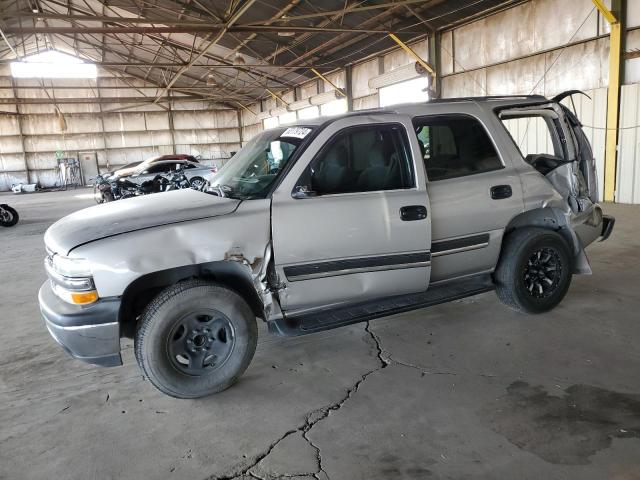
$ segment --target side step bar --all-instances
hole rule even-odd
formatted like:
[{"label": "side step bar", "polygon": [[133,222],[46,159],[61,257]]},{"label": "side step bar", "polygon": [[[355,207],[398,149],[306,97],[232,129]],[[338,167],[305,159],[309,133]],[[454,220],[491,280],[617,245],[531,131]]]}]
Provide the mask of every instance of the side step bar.
[{"label": "side step bar", "polygon": [[296,316],[287,316],[268,322],[269,332],[281,336],[296,336],[308,334],[366,321],[377,318],[427,307],[459,299],[494,290],[495,288],[490,274],[476,276],[431,287],[425,292],[383,298]]}]

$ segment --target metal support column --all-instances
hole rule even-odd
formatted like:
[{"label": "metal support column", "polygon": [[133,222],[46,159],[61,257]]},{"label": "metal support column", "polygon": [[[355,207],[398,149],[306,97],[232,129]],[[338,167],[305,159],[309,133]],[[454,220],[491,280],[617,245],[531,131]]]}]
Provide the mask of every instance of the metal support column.
[{"label": "metal support column", "polygon": [[20,104],[19,104],[15,85],[13,77],[10,77],[10,83],[12,90],[13,96],[15,100],[16,114],[16,118],[23,156],[26,179],[27,184],[31,183],[30,178],[30,174],[28,165],[25,139],[23,131],[22,119],[22,115],[20,111]]},{"label": "metal support column", "polygon": [[354,111],[353,92],[353,73],[352,69],[353,69],[352,65],[347,65],[345,68],[345,90],[347,102],[347,110],[350,112]]},{"label": "metal support column", "polygon": [[441,42],[442,34],[439,32],[434,32],[428,39],[429,60],[435,71],[435,75],[433,77],[433,82],[430,87],[434,98],[441,98],[442,92],[442,87],[441,83],[442,79],[441,72]]},{"label": "metal support column", "polygon": [[168,112],[167,110],[168,116],[168,122],[171,135],[172,145],[172,152],[174,155],[177,153],[176,148],[175,135],[174,122],[172,104],[172,98],[171,91],[168,91]]},{"label": "metal support column", "polygon": [[236,109],[237,113],[237,118],[239,135],[239,139],[240,147],[244,146],[243,145],[243,114],[242,109]]},{"label": "metal support column", "polygon": [[594,4],[610,25],[611,30],[610,37],[609,77],[605,150],[604,189],[604,200],[610,202],[615,201],[616,181],[616,168],[618,144],[621,76],[622,78],[623,38],[625,29],[624,22],[624,13],[626,5],[626,0],[612,0],[612,10],[608,9],[601,0],[593,0]]}]

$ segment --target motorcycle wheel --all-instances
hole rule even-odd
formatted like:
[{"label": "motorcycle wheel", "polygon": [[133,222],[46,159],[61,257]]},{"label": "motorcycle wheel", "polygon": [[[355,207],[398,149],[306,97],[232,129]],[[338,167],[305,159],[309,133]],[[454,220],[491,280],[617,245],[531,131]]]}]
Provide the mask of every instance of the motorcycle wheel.
[{"label": "motorcycle wheel", "polygon": [[200,177],[193,177],[190,181],[190,187],[193,189],[198,190],[202,190],[206,182],[204,178]]},{"label": "motorcycle wheel", "polygon": [[104,203],[105,201],[104,197],[97,184],[94,184],[93,193],[94,191],[94,200],[99,204]]},{"label": "motorcycle wheel", "polygon": [[0,225],[4,227],[9,227],[13,226],[17,224],[19,220],[19,216],[16,210],[11,207],[7,206],[0,207]]}]

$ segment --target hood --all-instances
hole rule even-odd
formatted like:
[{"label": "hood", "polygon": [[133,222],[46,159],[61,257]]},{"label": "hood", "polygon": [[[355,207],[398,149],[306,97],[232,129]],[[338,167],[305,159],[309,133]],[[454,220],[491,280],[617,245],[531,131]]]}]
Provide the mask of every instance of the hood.
[{"label": "hood", "polygon": [[46,231],[44,239],[47,248],[51,251],[65,255],[74,248],[80,245],[103,238],[156,226],[223,215],[234,212],[240,203],[240,200],[224,198],[190,189],[184,189],[132,198],[94,206],[73,213],[56,222]]}]

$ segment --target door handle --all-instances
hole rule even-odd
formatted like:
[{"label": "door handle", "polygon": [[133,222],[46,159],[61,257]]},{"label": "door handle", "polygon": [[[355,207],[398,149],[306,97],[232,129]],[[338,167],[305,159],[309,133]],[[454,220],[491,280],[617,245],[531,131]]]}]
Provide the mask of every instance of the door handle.
[{"label": "door handle", "polygon": [[512,189],[510,185],[499,185],[491,187],[490,192],[491,198],[495,200],[500,199],[504,199],[508,198],[512,196]]},{"label": "door handle", "polygon": [[401,207],[400,211],[401,221],[412,221],[425,219],[427,216],[427,209],[425,206],[417,205],[407,206]]}]

